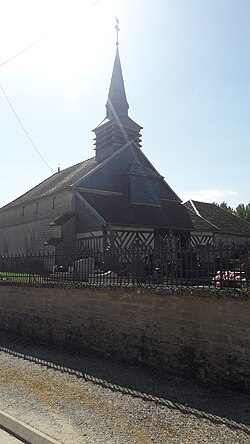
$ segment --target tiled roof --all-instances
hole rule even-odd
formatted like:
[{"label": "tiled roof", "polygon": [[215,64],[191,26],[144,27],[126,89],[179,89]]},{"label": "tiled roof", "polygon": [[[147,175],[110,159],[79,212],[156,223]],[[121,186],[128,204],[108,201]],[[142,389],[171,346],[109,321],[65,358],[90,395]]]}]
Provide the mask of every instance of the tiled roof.
[{"label": "tiled roof", "polygon": [[95,168],[97,164],[96,158],[92,158],[69,167],[54,174],[27,192],[8,204],[2,208],[7,208],[11,207],[31,201],[61,190],[68,187],[73,184],[87,173]]},{"label": "tiled roof", "polygon": [[48,245],[54,245],[54,246],[60,243],[61,242],[61,238],[56,238],[52,237],[50,238],[43,244]]},{"label": "tiled roof", "polygon": [[116,118],[115,116],[111,119],[107,117],[106,117],[99,123],[95,129],[97,128],[101,128],[101,127],[110,122],[115,122],[118,126],[134,128],[138,128],[142,129],[142,127],[134,121],[128,116],[119,116],[119,118]]},{"label": "tiled roof", "polygon": [[199,215],[189,208],[182,204],[188,211],[189,216],[191,221],[193,225],[193,231],[200,231],[216,233],[219,232],[218,228],[216,227],[208,221],[199,216]]},{"label": "tiled roof", "polygon": [[129,174],[138,175],[143,175],[149,177],[159,178],[163,178],[158,172],[151,169],[145,166],[139,162],[137,161],[133,161],[133,162],[129,167],[128,172]]},{"label": "tiled roof", "polygon": [[164,228],[193,231],[194,230],[212,231],[211,225],[198,216],[193,212],[190,211],[178,201],[162,200],[162,205],[158,206],[139,204],[133,204],[121,193],[101,193],[96,190],[79,190],[80,193],[107,223],[115,225],[123,225]]},{"label": "tiled roof", "polygon": [[246,221],[223,209],[217,205],[212,203],[207,203],[191,200],[187,202],[186,201],[185,206],[191,210],[195,211],[199,215],[205,220],[209,222],[215,226],[223,233],[233,235],[239,235],[250,236],[250,223]]}]

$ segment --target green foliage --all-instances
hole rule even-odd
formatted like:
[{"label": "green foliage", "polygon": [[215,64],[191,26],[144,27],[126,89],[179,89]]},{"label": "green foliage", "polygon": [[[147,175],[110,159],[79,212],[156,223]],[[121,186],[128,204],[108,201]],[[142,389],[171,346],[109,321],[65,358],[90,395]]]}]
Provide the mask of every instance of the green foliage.
[{"label": "green foliage", "polygon": [[241,203],[236,207],[235,212],[235,214],[239,217],[240,217],[245,220],[249,222],[250,222],[250,203],[249,203],[245,205]]},{"label": "green foliage", "polygon": [[227,204],[227,202],[223,201],[219,206],[224,209],[232,213],[234,213],[234,209]]},{"label": "green foliage", "polygon": [[16,273],[12,272],[0,271],[0,280],[6,280],[11,282],[22,283],[41,283],[45,280],[44,279],[41,275],[26,273],[28,274],[22,273]]}]

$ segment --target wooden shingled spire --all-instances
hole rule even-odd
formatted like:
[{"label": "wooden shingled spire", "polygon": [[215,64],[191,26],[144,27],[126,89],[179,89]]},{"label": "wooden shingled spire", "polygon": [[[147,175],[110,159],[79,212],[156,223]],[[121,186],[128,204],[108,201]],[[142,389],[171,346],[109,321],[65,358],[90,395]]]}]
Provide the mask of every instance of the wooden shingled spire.
[{"label": "wooden shingled spire", "polygon": [[141,138],[140,131],[142,127],[132,120],[128,115],[129,106],[126,95],[122,71],[118,46],[119,45],[118,34],[120,30],[118,26],[119,22],[118,19],[115,27],[116,31],[116,52],[108,96],[108,99],[106,105],[106,118],[93,130],[96,135],[95,142],[96,160],[101,161],[108,157],[128,142],[133,140],[140,148],[141,144]]}]

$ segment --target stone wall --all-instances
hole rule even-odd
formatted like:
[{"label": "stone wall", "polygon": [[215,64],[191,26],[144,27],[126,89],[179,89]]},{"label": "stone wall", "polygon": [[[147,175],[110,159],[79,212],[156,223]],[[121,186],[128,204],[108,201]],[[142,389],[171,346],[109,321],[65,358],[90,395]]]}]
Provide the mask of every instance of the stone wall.
[{"label": "stone wall", "polygon": [[0,328],[52,343],[64,344],[68,348],[75,348],[81,351],[92,350],[127,361],[140,362],[161,368],[173,373],[250,392],[250,300],[249,295],[221,292],[214,290],[184,290],[176,292],[170,290],[157,292],[134,289],[91,289],[28,287],[0,285]]}]

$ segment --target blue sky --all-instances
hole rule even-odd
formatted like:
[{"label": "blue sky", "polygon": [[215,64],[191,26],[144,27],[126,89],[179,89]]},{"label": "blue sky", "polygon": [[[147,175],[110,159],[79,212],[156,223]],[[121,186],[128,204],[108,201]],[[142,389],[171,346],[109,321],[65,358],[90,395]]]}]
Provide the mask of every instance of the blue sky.
[{"label": "blue sky", "polygon": [[[1,189],[0,206],[4,205],[51,175],[48,165],[54,173],[60,164],[61,169],[93,156],[93,129],[103,118],[115,53],[115,17],[120,20],[120,53],[127,96],[130,107],[130,116],[143,126],[143,151],[173,189],[184,201],[190,198],[206,201],[226,201],[232,206],[250,201],[250,6],[250,0],[50,0],[9,0],[1,6],[0,29],[1,48],[0,65],[37,39],[42,39],[28,50],[0,67],[0,133],[0,183]],[[46,162],[42,160],[22,129],[4,95],[4,91],[39,152]]]}]

